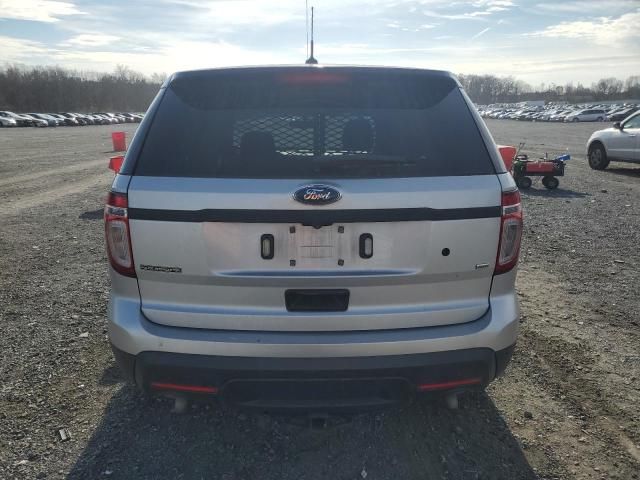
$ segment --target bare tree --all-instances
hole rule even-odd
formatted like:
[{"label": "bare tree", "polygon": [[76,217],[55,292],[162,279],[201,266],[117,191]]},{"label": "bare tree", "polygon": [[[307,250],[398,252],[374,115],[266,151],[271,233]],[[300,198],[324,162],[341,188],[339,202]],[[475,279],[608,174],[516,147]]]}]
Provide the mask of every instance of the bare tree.
[{"label": "bare tree", "polygon": [[[60,111],[144,111],[168,76],[164,73],[156,73],[147,77],[125,65],[118,65],[112,73],[102,73],[70,70],[54,66],[32,67],[28,68],[20,65],[5,65],[0,71],[0,110],[53,112]],[[607,100],[640,99],[640,75],[629,76],[624,82],[613,77],[601,79],[588,88],[579,83],[574,86],[572,82],[563,86],[554,83],[542,84],[535,88],[523,81],[513,77],[499,77],[491,75],[472,75],[459,75],[459,80],[473,101],[479,104],[519,102],[529,100],[565,101],[574,103]]]},{"label": "bare tree", "polygon": [[161,73],[149,78],[125,66],[119,65],[112,74],[68,70],[58,67],[26,67],[18,65],[7,65],[0,69],[0,110],[56,112],[63,111],[144,111],[157,92],[160,85]]},{"label": "bare tree", "polygon": [[604,99],[615,96],[623,91],[623,83],[622,81],[612,77],[600,79],[597,83],[595,83],[592,87],[599,99]]}]

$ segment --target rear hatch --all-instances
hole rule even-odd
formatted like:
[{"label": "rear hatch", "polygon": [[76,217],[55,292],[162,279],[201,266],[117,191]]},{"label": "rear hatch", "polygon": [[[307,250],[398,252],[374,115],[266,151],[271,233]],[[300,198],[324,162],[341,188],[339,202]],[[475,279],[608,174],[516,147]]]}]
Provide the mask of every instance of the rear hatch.
[{"label": "rear hatch", "polygon": [[500,227],[501,188],[490,157],[468,105],[456,81],[447,74],[411,70],[302,67],[191,72],[176,75],[162,91],[152,121],[137,135],[131,153],[135,159],[128,191],[130,232],[143,312],[151,321],[166,325],[210,329],[273,331],[323,331],[391,329],[454,324],[475,320],[487,311]]}]

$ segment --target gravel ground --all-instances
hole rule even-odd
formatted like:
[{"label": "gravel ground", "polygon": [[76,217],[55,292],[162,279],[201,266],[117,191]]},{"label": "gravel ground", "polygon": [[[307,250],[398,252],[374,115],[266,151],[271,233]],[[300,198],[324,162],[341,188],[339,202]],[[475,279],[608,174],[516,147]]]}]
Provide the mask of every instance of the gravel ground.
[{"label": "gravel ground", "polygon": [[[515,357],[505,376],[494,383],[486,394],[468,397],[459,411],[448,411],[435,402],[415,403],[381,413],[330,419],[325,429],[311,429],[304,419],[249,414],[199,405],[184,415],[173,414],[166,400],[145,401],[121,379],[106,341],[106,306],[108,291],[101,218],[102,199],[112,176],[106,169],[111,130],[125,130],[130,137],[136,126],[0,130],[0,327],[0,479],[60,478],[83,479],[115,478],[276,479],[400,479],[427,478],[474,479],[623,479],[638,478],[640,467],[640,320],[638,312],[639,260],[640,167],[613,163],[604,173],[590,170],[583,155],[584,142],[602,124],[541,124],[506,121],[487,122],[497,142],[511,144],[526,140],[525,152],[533,156],[569,152],[574,156],[558,190],[550,193],[539,185],[524,194],[526,227],[518,285],[523,311],[521,335]],[[71,439],[62,442],[57,431],[65,428]]]}]

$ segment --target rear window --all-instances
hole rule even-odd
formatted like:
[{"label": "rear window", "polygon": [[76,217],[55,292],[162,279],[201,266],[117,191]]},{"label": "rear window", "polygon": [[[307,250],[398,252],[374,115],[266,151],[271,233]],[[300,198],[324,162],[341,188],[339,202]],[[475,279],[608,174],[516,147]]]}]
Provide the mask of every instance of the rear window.
[{"label": "rear window", "polygon": [[225,178],[362,178],[478,175],[495,173],[494,168],[477,126],[455,81],[445,76],[402,71],[349,71],[337,69],[309,69],[303,70],[224,72],[194,74],[176,77],[167,88],[145,138],[135,169],[135,175],[150,176]]}]

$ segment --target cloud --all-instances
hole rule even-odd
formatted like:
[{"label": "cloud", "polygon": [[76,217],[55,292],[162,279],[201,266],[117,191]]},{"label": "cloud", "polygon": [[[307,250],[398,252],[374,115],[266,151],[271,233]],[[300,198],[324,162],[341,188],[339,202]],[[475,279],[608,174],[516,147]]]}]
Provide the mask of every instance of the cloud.
[{"label": "cloud", "polygon": [[437,11],[431,10],[423,10],[422,12],[425,16],[444,19],[449,20],[481,20],[483,16],[490,15],[490,12],[480,11],[468,12],[460,14],[447,14],[441,13]]},{"label": "cloud", "polygon": [[0,36],[0,50],[2,50],[3,60],[7,62],[18,62],[23,61],[26,56],[37,54],[45,54],[49,52],[49,50],[39,42],[21,39],[5,36]]},{"label": "cloud", "polygon": [[482,7],[486,6],[491,7],[498,7],[509,8],[515,5],[513,1],[509,0],[477,0],[473,2],[472,1],[472,5],[476,7]]},{"label": "cloud", "polygon": [[[215,42],[176,40],[166,40],[151,51],[118,51],[114,49],[79,49],[77,45],[62,44],[52,47],[40,42],[0,35],[0,49],[3,61],[9,63],[21,63],[31,65],[57,64],[67,68],[88,71],[113,71],[117,65],[124,64],[145,74],[150,74],[162,71],[168,72],[236,65],[291,63],[292,58],[301,59],[294,48],[288,51],[280,48],[277,52],[268,50],[260,51],[245,48],[241,46],[222,41]],[[88,46],[97,45],[93,43]]]},{"label": "cloud", "polygon": [[166,41],[152,51],[146,52],[99,50],[71,50],[61,49],[51,52],[52,59],[58,63],[85,70],[110,71],[120,64],[128,65],[136,70],[148,74],[160,71],[172,72],[182,70],[209,68],[225,66],[236,66],[256,64],[270,64],[287,63],[287,53],[282,51],[276,52],[251,50],[227,42],[185,41]]},{"label": "cloud", "polygon": [[81,15],[85,13],[79,10],[74,3],[62,1],[44,0],[0,0],[0,18],[9,19],[37,21],[38,22],[55,22],[59,21],[61,17],[73,15]]},{"label": "cloud", "polygon": [[543,30],[524,35],[543,37],[557,38],[580,39],[590,41],[597,44],[604,45],[611,45],[615,42],[632,38],[640,38],[640,31],[637,26],[640,25],[640,10],[622,15],[616,18],[610,17],[603,17],[593,20],[584,20],[561,22],[560,24],[548,26]]},{"label": "cloud", "polygon": [[[569,0],[555,2],[551,0],[455,0],[447,3],[440,0],[378,0],[365,5],[355,0],[323,0],[316,4],[316,53],[321,62],[330,63],[415,66],[444,69],[464,73],[511,74],[530,82],[595,82],[605,71],[622,78],[640,70],[638,30],[640,12],[638,0]],[[95,0],[0,0],[0,17],[56,22],[27,26],[21,21],[0,21],[0,28],[8,27],[0,36],[0,62],[60,66],[87,71],[111,71],[120,63],[147,74],[197,68],[251,64],[301,63],[305,58],[305,37],[304,0],[149,0],[129,2],[124,16],[120,2],[99,2]],[[624,46],[611,55],[612,45]],[[624,51],[626,58],[616,58]],[[537,2],[542,8],[533,10]]]},{"label": "cloud", "polygon": [[[510,10],[514,5],[512,1],[508,0],[476,0],[469,5],[474,8],[474,10],[461,13],[443,13],[441,9],[436,10],[428,9],[422,11],[423,14],[430,17],[440,18],[450,20],[483,20],[484,18],[496,13]],[[455,5],[455,3],[450,5]]]},{"label": "cloud", "polygon": [[534,6],[535,10],[541,11],[545,13],[568,14],[574,13],[581,14],[590,13],[611,12],[615,10],[634,8],[637,4],[637,0],[608,0],[605,2],[598,0],[577,0],[575,1],[561,1],[545,3],[539,3]]},{"label": "cloud", "polygon": [[284,0],[276,2],[259,2],[248,0],[216,0],[212,1],[176,0],[167,0],[167,3],[176,6],[187,6],[200,11],[199,20],[211,23],[220,26],[232,27],[237,26],[265,26],[276,25],[297,20],[304,21],[304,4],[290,0]]},{"label": "cloud", "polygon": [[84,47],[95,47],[107,45],[112,43],[120,39],[121,37],[113,35],[102,34],[96,33],[86,33],[84,34],[80,34],[66,41],[62,45],[66,46],[70,45]]},{"label": "cloud", "polygon": [[472,5],[477,8],[483,8],[485,12],[492,13],[508,10],[515,6],[513,2],[509,0],[478,0],[472,3]]},{"label": "cloud", "polygon": [[[484,47],[477,45],[430,44],[429,46],[395,47],[384,47],[363,43],[331,43],[319,45],[317,50],[319,55],[325,58],[329,57],[334,62],[351,63],[355,61],[363,61],[369,64],[387,64],[405,66],[409,64],[415,64],[416,59],[423,58],[427,55],[437,56],[450,59],[455,56],[461,57],[467,55],[471,57],[476,57],[484,51]],[[504,46],[496,47],[493,52],[501,50]],[[453,38],[448,35],[444,38]],[[394,58],[390,63],[389,58]]]},{"label": "cloud", "polygon": [[[544,60],[539,57],[528,59],[520,59],[514,58],[507,66],[498,60],[490,60],[483,62],[486,71],[490,71],[498,75],[513,75],[514,70],[518,72],[517,77],[522,78],[536,76],[541,80],[545,79],[557,82],[590,80],[586,77],[575,77],[574,72],[591,72],[597,69],[597,76],[593,80],[605,76],[604,71],[616,69],[619,73],[623,68],[631,74],[640,66],[640,61],[636,55],[598,56],[576,58],[564,57],[553,60]],[[466,64],[462,64],[459,71],[471,73],[481,71],[477,68],[480,66],[477,62],[471,61]],[[569,77],[560,74],[568,71]],[[626,74],[622,73],[617,77],[624,78]]]}]

